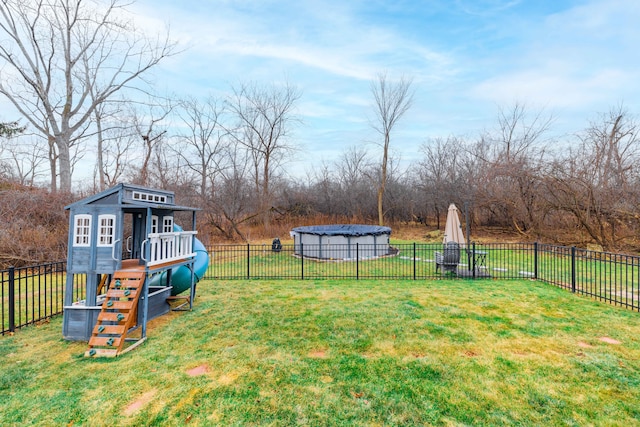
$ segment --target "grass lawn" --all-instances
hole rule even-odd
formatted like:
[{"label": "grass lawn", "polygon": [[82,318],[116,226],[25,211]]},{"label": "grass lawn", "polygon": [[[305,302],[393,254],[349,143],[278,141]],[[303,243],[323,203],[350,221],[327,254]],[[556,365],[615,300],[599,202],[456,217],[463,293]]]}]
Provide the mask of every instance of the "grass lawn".
[{"label": "grass lawn", "polygon": [[145,344],[116,359],[83,359],[86,344],[63,341],[60,317],[42,325],[22,329],[13,336],[0,338],[0,420],[2,425],[191,425],[198,426],[221,425],[528,425],[640,425],[640,314],[604,304],[535,281],[459,280],[421,281],[229,281],[200,283],[193,312],[174,312],[151,323]]}]

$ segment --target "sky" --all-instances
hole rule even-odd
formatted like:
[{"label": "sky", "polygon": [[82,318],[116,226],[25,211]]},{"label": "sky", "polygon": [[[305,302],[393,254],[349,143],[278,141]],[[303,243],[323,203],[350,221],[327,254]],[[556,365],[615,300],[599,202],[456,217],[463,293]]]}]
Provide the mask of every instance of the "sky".
[{"label": "sky", "polygon": [[375,153],[377,138],[371,126],[373,99],[370,85],[379,72],[393,80],[403,76],[413,79],[414,104],[394,129],[391,145],[395,155],[406,162],[420,158],[420,146],[431,138],[455,136],[473,139],[497,126],[498,112],[520,102],[531,112],[542,111],[555,118],[551,136],[561,141],[587,127],[592,120],[621,104],[635,117],[640,111],[640,0],[305,0],[139,0],[131,6],[139,28],[153,33],[169,25],[171,36],[183,52],[162,62],[152,73],[159,91],[180,96],[225,96],[233,85],[250,82],[269,84],[287,81],[303,92],[296,111],[303,123],[295,129],[295,141],[301,150],[291,167],[300,170],[325,162],[332,163],[350,146],[365,144]]}]

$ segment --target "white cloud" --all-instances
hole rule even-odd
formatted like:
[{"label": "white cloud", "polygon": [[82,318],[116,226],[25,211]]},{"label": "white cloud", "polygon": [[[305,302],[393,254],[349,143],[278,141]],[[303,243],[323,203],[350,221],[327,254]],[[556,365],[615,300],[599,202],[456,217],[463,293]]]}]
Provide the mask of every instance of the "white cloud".
[{"label": "white cloud", "polygon": [[[312,3],[304,8],[308,18],[271,15],[272,21],[260,16],[260,9],[254,13],[242,13],[231,6],[222,8],[218,13],[204,16],[191,14],[184,5],[176,4],[174,8],[165,11],[171,18],[172,34],[183,43],[193,46],[182,56],[188,56],[187,62],[195,62],[198,57],[205,61],[246,61],[249,66],[252,61],[263,60],[284,61],[281,67],[298,65],[318,70],[332,75],[369,81],[381,69],[390,69],[402,72],[408,61],[412,66],[404,72],[425,73],[432,76],[450,68],[450,60],[446,54],[434,50],[423,44],[407,39],[395,32],[352,15],[348,7],[337,7],[338,11],[333,10],[335,5],[330,6]],[[155,20],[148,15],[157,12],[156,6],[149,3],[141,12],[152,25]]]},{"label": "white cloud", "polygon": [[636,100],[640,95],[636,69],[640,68],[640,58],[637,54],[637,45],[640,41],[640,31],[636,24],[626,25],[632,15],[636,21],[640,18],[640,4],[635,1],[614,0],[610,1],[592,1],[550,16],[537,27],[529,28],[524,39],[510,51],[505,64],[493,63],[493,72],[472,86],[471,93],[480,100],[487,100],[503,105],[519,100],[536,105],[561,109],[565,114],[585,117],[595,111],[605,110],[610,106],[629,99]]}]

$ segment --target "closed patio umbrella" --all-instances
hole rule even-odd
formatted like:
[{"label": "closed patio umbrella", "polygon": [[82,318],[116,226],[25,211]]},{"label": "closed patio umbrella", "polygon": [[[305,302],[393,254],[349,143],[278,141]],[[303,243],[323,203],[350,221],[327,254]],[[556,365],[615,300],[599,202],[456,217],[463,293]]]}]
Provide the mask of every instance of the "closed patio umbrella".
[{"label": "closed patio umbrella", "polygon": [[458,243],[461,247],[465,247],[466,245],[464,234],[461,225],[459,218],[458,211],[457,207],[452,202],[448,209],[448,213],[445,228],[445,232],[443,240],[443,243],[452,242],[452,241]]}]

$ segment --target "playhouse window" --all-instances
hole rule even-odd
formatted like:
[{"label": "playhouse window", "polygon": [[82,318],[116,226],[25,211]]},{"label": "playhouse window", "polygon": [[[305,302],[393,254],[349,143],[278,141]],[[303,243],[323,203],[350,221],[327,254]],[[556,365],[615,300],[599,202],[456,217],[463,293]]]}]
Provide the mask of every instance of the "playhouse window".
[{"label": "playhouse window", "polygon": [[167,216],[163,218],[163,233],[168,233],[173,231],[173,217],[171,216]]},{"label": "playhouse window", "polygon": [[75,216],[74,237],[73,246],[89,246],[90,244],[91,215],[84,214],[80,214]]},{"label": "playhouse window", "polygon": [[158,216],[154,215],[152,215],[151,220],[151,233],[158,233]]},{"label": "playhouse window", "polygon": [[160,203],[167,203],[167,199],[166,196],[162,195],[158,195],[149,193],[140,192],[135,190],[132,194],[132,198],[135,200],[150,201]]},{"label": "playhouse window", "polygon": [[99,227],[98,230],[98,246],[111,246],[114,244],[115,234],[115,223],[116,219],[115,215],[107,214],[109,215],[99,215],[98,220]]}]

